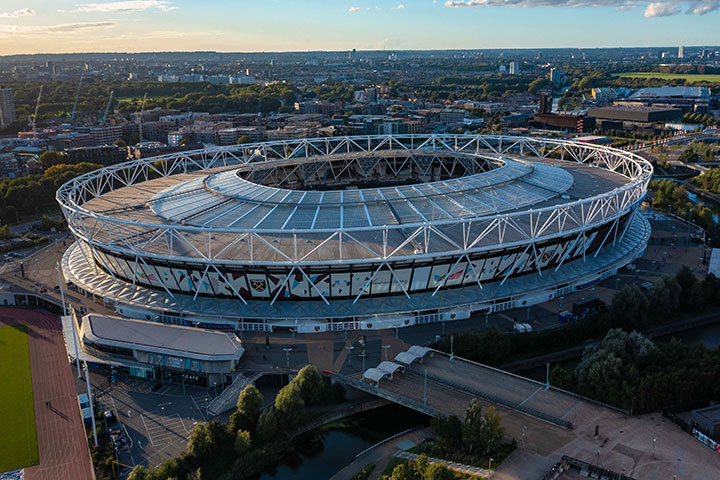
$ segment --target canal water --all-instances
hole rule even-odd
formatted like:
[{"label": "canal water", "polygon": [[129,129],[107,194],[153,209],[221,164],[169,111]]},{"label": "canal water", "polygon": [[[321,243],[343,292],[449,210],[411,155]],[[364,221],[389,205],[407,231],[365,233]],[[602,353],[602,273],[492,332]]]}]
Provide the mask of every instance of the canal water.
[{"label": "canal water", "polygon": [[356,455],[369,447],[390,436],[420,425],[427,425],[429,421],[428,417],[400,406],[393,404],[356,415],[347,421],[351,424],[344,428],[330,429],[318,434],[311,433],[295,439],[297,450],[273,471],[261,475],[260,480],[278,479],[309,480],[328,479],[354,460]]}]

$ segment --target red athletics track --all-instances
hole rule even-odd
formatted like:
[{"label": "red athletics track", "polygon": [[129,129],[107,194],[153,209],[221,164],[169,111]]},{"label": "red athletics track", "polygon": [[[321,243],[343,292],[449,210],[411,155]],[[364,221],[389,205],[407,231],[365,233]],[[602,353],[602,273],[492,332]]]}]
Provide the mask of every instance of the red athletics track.
[{"label": "red athletics track", "polygon": [[[27,326],[39,454],[39,464],[25,469],[24,474],[25,480],[90,480],[95,478],[78,404],[72,371],[70,367],[58,316],[20,308],[4,307],[0,309],[0,327],[22,323]],[[52,403],[50,409],[45,404],[46,400]]]}]

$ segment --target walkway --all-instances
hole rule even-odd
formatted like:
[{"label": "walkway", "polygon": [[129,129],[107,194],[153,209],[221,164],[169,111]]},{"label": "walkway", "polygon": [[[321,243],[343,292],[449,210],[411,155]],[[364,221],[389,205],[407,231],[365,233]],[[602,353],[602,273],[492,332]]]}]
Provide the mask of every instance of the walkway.
[{"label": "walkway", "polygon": [[370,480],[378,480],[388,463],[399,450],[398,444],[408,441],[418,444],[425,437],[431,434],[432,430],[428,427],[420,430],[416,430],[396,438],[392,441],[379,446],[360,456],[332,477],[330,480],[349,480],[357,473],[368,464],[375,463],[375,468],[370,476]]},{"label": "walkway", "polygon": [[[456,472],[478,476],[482,478],[488,478],[494,471],[482,468],[458,463],[432,457],[428,457],[428,463],[439,463]],[[403,451],[399,451],[393,456],[407,460],[414,461],[419,455]]]}]

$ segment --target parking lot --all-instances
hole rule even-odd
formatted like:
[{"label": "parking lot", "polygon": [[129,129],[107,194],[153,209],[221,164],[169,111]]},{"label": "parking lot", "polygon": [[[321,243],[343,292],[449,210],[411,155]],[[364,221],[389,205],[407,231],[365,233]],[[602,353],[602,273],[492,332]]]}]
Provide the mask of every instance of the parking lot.
[{"label": "parking lot", "polygon": [[111,410],[116,417],[107,426],[117,439],[118,451],[118,462],[122,465],[120,478],[125,478],[133,466],[141,464],[150,468],[156,468],[166,459],[178,456],[184,451],[190,434],[197,423],[206,421],[206,409],[213,396],[214,391],[187,385],[163,384],[153,381],[127,377],[121,377],[110,387],[103,390],[99,387],[107,384],[106,376],[94,372],[92,380],[96,394],[96,401],[102,410]]}]

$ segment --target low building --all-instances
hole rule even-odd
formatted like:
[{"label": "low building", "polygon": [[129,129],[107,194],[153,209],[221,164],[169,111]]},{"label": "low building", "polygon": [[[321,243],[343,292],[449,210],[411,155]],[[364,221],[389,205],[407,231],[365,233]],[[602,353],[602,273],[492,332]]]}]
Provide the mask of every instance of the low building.
[{"label": "low building", "polygon": [[584,115],[570,114],[561,115],[549,113],[539,113],[534,115],[532,123],[532,127],[548,130],[552,130],[577,133],[592,132],[595,127],[595,119]]},{"label": "low building", "polygon": [[316,100],[314,101],[295,102],[295,109],[297,113],[304,114],[317,114],[332,115],[342,112],[342,102],[333,102]]},{"label": "low building", "polygon": [[128,154],[126,149],[111,145],[82,147],[67,149],[66,152],[69,163],[75,164],[87,162],[102,165],[113,165],[128,160]]},{"label": "low building", "polygon": [[595,101],[599,103],[605,104],[613,102],[617,98],[617,94],[614,89],[610,88],[592,88],[592,96]]},{"label": "low building", "polygon": [[588,110],[588,115],[596,118],[602,121],[623,122],[628,124],[645,125],[660,122],[672,121],[678,119],[682,116],[682,110],[669,107],[643,106],[628,106],[612,105],[598,108],[593,108]]},{"label": "low building", "polygon": [[716,441],[720,440],[720,405],[713,405],[708,407],[692,411],[690,422],[693,427],[694,428],[704,434]]},{"label": "low building", "polygon": [[96,314],[85,315],[79,322],[74,314],[63,318],[63,328],[70,356],[75,357],[74,347],[77,339],[78,347],[77,355],[82,360],[124,369],[135,376],[179,383],[187,383],[205,387],[232,382],[236,366],[245,351],[241,343],[234,334],[225,332]]},{"label": "low building", "polygon": [[456,109],[448,108],[442,110],[439,115],[440,122],[444,124],[459,124],[463,123],[465,118],[469,116],[468,110],[463,109]]},{"label": "low building", "polygon": [[669,106],[681,109],[686,112],[697,110],[706,110],[711,98],[711,93],[709,89],[704,87],[684,86],[666,86],[662,87],[643,88],[636,91],[629,96],[628,101],[640,102],[650,105],[662,105]]}]

